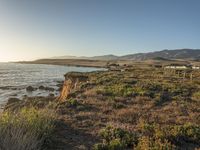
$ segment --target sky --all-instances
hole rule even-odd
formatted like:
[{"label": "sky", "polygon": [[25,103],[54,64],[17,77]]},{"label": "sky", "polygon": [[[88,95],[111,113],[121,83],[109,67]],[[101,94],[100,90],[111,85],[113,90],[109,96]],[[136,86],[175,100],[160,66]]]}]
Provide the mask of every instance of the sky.
[{"label": "sky", "polygon": [[0,0],[0,61],[32,60],[40,58],[45,58],[55,56],[71,55],[80,56],[91,56],[112,54],[119,55],[131,54],[141,52],[146,52],[167,49],[192,48],[200,48],[200,0]]}]

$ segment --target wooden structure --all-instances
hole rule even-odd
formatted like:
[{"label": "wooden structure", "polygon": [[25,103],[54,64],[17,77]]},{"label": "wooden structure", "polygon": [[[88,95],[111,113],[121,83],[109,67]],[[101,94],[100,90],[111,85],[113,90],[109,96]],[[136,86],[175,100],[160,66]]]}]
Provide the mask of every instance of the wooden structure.
[{"label": "wooden structure", "polygon": [[183,68],[164,68],[164,77],[175,77],[181,79],[185,80],[183,79],[188,79],[193,80],[193,72],[195,72],[191,69]]}]

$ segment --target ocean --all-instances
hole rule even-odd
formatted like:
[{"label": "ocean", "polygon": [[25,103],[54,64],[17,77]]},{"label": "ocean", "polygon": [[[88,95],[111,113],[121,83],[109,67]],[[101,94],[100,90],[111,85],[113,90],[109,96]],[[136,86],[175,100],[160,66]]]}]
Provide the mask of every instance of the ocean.
[{"label": "ocean", "polygon": [[[8,63],[0,63],[0,104],[5,104],[5,103],[8,99],[13,97],[22,98],[25,96],[48,96],[51,92],[51,94],[58,95],[59,93],[57,84],[61,83],[64,79],[64,75],[68,72],[74,71],[83,72],[88,72],[101,70],[103,70],[99,68],[83,67],[61,66],[52,65],[34,64],[30,64]],[[55,91],[51,91],[37,90],[33,92],[27,92],[25,88],[29,86],[32,86],[38,88],[39,86],[43,86],[53,88],[55,89]]]}]

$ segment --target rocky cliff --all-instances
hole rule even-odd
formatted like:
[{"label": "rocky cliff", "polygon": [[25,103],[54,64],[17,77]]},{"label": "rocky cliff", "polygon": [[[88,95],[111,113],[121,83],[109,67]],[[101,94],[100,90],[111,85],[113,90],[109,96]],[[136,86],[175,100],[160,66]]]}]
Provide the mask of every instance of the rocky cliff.
[{"label": "rocky cliff", "polygon": [[65,75],[65,79],[62,90],[59,97],[56,99],[60,102],[62,102],[66,100],[70,95],[70,94],[74,92],[75,90],[80,89],[80,84],[83,82],[87,82],[88,80],[88,76],[83,73],[77,72],[70,72]]}]

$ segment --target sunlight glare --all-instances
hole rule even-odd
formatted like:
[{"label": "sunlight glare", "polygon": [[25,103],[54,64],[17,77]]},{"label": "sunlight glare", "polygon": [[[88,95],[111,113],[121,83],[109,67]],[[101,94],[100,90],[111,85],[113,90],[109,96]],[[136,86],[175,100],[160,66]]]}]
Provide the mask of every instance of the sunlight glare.
[{"label": "sunlight glare", "polygon": [[0,62],[2,62],[15,61],[17,58],[17,54],[16,53],[12,53],[12,55],[10,51],[4,51],[6,50],[2,51],[4,50],[0,50]]}]

